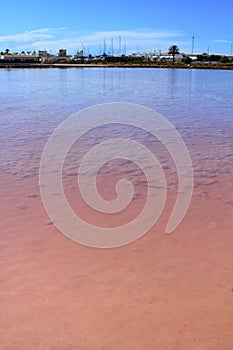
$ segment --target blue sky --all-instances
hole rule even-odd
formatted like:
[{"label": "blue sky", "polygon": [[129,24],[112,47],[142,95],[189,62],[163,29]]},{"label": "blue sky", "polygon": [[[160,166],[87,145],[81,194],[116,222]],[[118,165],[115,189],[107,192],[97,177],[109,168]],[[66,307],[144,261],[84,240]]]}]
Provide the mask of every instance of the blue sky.
[{"label": "blue sky", "polygon": [[74,53],[77,49],[81,49],[83,44],[87,53],[98,53],[103,50],[103,41],[106,40],[106,51],[111,52],[112,48],[111,43],[112,37],[115,54],[119,51],[119,36],[121,36],[122,46],[122,52],[125,44],[128,52],[142,51],[159,50],[166,51],[170,45],[177,44],[182,52],[191,52],[192,35],[195,37],[195,53],[207,52],[208,48],[210,53],[221,53],[229,55],[233,41],[233,0],[211,1],[168,0],[127,1],[118,0],[113,2],[104,0],[63,1],[45,0],[36,1],[28,0],[17,1],[13,0],[1,2],[0,41],[0,52],[8,48],[13,52],[43,49],[56,53],[59,48],[67,48],[69,53]]}]

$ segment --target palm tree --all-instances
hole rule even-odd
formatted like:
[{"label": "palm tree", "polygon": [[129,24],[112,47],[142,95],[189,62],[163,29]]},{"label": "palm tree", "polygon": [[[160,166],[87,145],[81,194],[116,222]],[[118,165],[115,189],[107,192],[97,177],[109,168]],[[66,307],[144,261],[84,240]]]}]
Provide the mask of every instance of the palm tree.
[{"label": "palm tree", "polygon": [[5,50],[5,54],[9,54],[9,51],[11,50],[7,49]]},{"label": "palm tree", "polygon": [[169,47],[169,51],[168,53],[172,55],[173,59],[173,64],[175,60],[175,55],[179,54],[180,52],[180,51],[177,45],[171,45],[173,46]]}]

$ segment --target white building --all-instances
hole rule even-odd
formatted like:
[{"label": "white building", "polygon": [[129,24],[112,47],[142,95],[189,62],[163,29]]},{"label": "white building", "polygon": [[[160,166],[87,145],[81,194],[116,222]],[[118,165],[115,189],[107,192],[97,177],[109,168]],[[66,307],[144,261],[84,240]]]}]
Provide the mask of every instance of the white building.
[{"label": "white building", "polygon": [[0,61],[2,62],[6,62],[23,63],[21,62],[28,63],[32,62],[35,63],[39,63],[41,59],[40,58],[38,55],[32,54],[2,54],[4,55],[0,55]]}]

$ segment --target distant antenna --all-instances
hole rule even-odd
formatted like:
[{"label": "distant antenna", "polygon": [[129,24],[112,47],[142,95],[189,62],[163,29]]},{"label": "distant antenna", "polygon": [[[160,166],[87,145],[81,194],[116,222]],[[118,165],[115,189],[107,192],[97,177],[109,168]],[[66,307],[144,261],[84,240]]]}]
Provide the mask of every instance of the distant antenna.
[{"label": "distant antenna", "polygon": [[124,44],[124,54],[126,57],[126,50],[127,52],[126,44]]},{"label": "distant antenna", "polygon": [[193,56],[194,52],[194,41],[195,39],[193,35],[192,38],[192,52],[191,52]]},{"label": "distant antenna", "polygon": [[139,48],[137,43],[137,52],[136,50],[137,54],[139,52]]},{"label": "distant antenna", "polygon": [[209,56],[210,51],[210,47],[208,45],[207,52]]},{"label": "distant antenna", "polygon": [[111,54],[113,57],[114,51],[113,38],[111,38]]},{"label": "distant antenna", "polygon": [[119,53],[121,56],[121,34],[119,37]]},{"label": "distant antenna", "polygon": [[83,57],[85,54],[85,46],[82,42],[82,47]]},{"label": "distant antenna", "polygon": [[103,54],[106,54],[106,42],[104,38],[103,45]]}]

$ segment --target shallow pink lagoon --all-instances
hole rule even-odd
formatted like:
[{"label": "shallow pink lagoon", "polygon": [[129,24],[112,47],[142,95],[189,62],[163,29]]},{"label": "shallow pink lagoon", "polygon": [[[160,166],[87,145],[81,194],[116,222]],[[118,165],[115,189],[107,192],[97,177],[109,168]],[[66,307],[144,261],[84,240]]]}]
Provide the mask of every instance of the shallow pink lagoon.
[{"label": "shallow pink lagoon", "polygon": [[[213,71],[102,69],[85,70],[22,70],[0,71],[1,81],[0,131],[1,137],[1,161],[0,286],[0,350],[53,350],[99,349],[228,350],[232,349],[233,299],[233,137],[232,72]],[[177,176],[173,162],[161,146],[156,145],[154,151],[163,166],[166,176],[168,193],[165,208],[157,224],[145,235],[134,243],[115,249],[104,250],[85,247],[70,240],[60,233],[47,216],[41,200],[39,186],[39,164],[44,145],[54,128],[69,115],[87,106],[116,100],[139,103],[157,110],[173,123],[185,141],[193,162],[194,178],[194,191],[190,207],[183,221],[171,235],[165,235],[165,227],[177,196]],[[127,222],[140,212],[145,200],[146,190],[144,175],[130,163],[114,162],[103,168],[98,179],[98,190],[107,201],[115,197],[115,182],[125,174],[134,182],[136,192],[132,204],[124,214],[108,216],[100,215],[86,206],[80,197],[77,186],[77,166],[86,149],[99,138],[106,137],[106,129],[76,145],[64,164],[63,182],[66,195],[74,211],[93,224],[110,227]],[[117,128],[114,135],[129,135],[130,131]],[[144,134],[130,135],[142,141]]]}]

